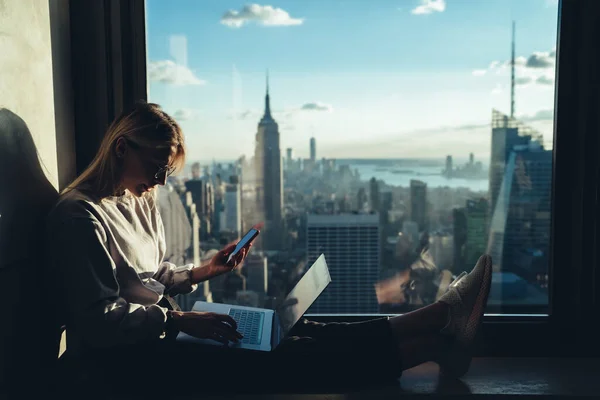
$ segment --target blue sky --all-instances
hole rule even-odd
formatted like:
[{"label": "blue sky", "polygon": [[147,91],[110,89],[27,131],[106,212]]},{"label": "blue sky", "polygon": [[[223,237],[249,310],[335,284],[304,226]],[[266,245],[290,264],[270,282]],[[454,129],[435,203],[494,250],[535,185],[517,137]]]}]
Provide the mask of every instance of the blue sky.
[{"label": "blue sky", "polygon": [[242,154],[253,155],[256,127],[264,106],[265,72],[269,68],[272,107],[280,127],[282,152],[291,146],[296,156],[307,157],[310,136],[316,136],[319,157],[444,157],[447,153],[460,157],[471,152],[482,158],[489,156],[490,138],[489,122],[492,107],[508,113],[510,105],[510,69],[504,64],[510,57],[511,20],[517,23],[517,72],[516,113],[542,132],[551,147],[552,124],[551,119],[554,100],[554,55],[557,33],[557,0],[289,0],[253,4],[228,0],[147,0],[147,44],[149,76],[149,99],[162,105],[178,119],[185,131],[191,160],[232,159]]}]

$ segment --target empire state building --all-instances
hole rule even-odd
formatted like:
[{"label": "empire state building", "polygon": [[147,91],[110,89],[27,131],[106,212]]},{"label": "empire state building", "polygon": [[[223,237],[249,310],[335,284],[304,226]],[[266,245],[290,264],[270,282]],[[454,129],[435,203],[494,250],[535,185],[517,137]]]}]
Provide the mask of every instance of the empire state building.
[{"label": "empire state building", "polygon": [[278,125],[271,115],[268,76],[265,100],[265,112],[259,123],[256,136],[255,159],[257,190],[257,210],[265,223],[261,235],[263,250],[280,250],[282,246],[283,230],[283,220],[282,216],[283,204],[283,186],[282,161],[280,147],[280,137]]}]

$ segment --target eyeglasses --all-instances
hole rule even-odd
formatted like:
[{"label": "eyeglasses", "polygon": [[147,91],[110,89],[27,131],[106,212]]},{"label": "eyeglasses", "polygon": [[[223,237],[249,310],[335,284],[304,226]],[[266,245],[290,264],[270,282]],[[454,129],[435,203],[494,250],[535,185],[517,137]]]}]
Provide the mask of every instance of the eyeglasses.
[{"label": "eyeglasses", "polygon": [[[158,168],[157,172],[154,175],[154,179],[157,180],[165,173],[167,178],[168,177],[174,173],[176,168],[172,166],[167,165],[159,167],[155,164],[153,164],[153,167]],[[132,148],[139,151],[142,147],[135,143],[130,140],[125,139],[126,141],[130,146]]]},{"label": "eyeglasses", "polygon": [[158,180],[160,175],[161,177],[163,173],[166,173],[166,177],[168,177],[174,173],[176,168],[172,166],[162,166],[164,167],[160,167],[154,176],[154,178]]}]

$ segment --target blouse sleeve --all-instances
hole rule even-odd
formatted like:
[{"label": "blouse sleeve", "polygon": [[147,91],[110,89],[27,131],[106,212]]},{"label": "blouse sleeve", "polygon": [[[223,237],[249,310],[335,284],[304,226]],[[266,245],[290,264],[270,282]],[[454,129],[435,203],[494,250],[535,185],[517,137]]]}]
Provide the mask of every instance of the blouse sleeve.
[{"label": "blouse sleeve", "polygon": [[91,215],[89,218],[77,217],[62,222],[58,229],[54,229],[50,238],[52,263],[56,266],[55,271],[63,287],[68,315],[67,327],[75,329],[84,343],[92,347],[107,347],[116,345],[137,343],[163,337],[166,319],[166,309],[157,305],[146,306],[128,302],[120,296],[119,285],[115,275],[116,267],[108,251],[106,234],[101,224]]}]

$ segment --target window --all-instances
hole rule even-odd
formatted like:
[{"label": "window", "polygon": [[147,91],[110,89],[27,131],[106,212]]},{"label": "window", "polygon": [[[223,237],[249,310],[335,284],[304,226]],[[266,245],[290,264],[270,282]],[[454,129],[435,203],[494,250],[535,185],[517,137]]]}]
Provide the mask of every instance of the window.
[{"label": "window", "polygon": [[[549,270],[552,234],[553,134],[558,1],[489,0],[484,2],[416,1],[283,1],[245,6],[243,2],[181,0],[174,4],[151,0],[146,1],[148,100],[161,104],[184,127],[190,160],[184,172],[168,181],[188,211],[187,228],[165,217],[172,259],[199,262],[261,220],[266,226],[240,273],[219,277],[180,301],[185,310],[197,299],[272,307],[280,301],[321,253],[325,253],[333,281],[308,312],[315,314],[369,314],[405,312],[435,301],[456,275],[471,269],[482,252],[493,255],[494,275],[487,313],[497,314],[547,314],[549,310]],[[190,228],[199,241],[177,232]]]}]

